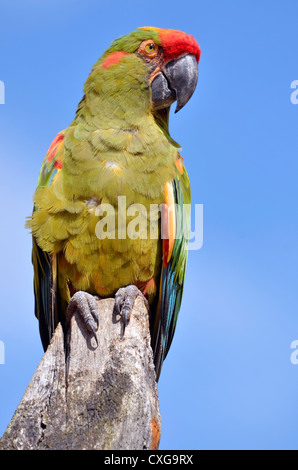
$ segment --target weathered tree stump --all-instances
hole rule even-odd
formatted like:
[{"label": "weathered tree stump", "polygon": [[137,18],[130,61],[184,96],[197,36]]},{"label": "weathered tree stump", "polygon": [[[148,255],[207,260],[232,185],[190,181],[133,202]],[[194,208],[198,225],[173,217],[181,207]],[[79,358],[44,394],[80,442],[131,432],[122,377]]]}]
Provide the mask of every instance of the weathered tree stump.
[{"label": "weathered tree stump", "polygon": [[157,449],[159,444],[161,423],[158,400],[158,394],[150,340],[148,312],[142,298],[138,297],[129,323],[122,337],[122,324],[114,313],[114,299],[98,300],[99,326],[97,333],[98,345],[86,330],[79,315],[73,316],[65,344],[62,326],[58,325],[52,340],[17,409],[0,442],[0,449],[36,450],[41,449],[71,449],[126,450]]}]

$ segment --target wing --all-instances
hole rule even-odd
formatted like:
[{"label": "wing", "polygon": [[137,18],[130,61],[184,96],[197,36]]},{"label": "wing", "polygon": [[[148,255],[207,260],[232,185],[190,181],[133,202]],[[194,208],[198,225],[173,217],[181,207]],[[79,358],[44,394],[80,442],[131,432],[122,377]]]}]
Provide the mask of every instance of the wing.
[{"label": "wing", "polygon": [[56,136],[49,148],[43,161],[37,185],[37,189],[41,187],[51,185],[53,180],[57,173],[62,167],[63,162],[64,144],[64,130]]},{"label": "wing", "polygon": [[162,228],[162,242],[163,262],[160,280],[159,297],[152,329],[152,341],[156,373],[158,380],[161,370],[162,364],[169,350],[174,334],[182,299],[183,290],[186,268],[190,218],[190,188],[188,176],[181,160],[179,158],[177,166],[181,175],[165,185],[165,203],[163,207],[161,220]]},{"label": "wing", "polygon": [[[56,327],[60,319],[58,304],[59,300],[58,289],[57,256],[43,251],[38,245],[35,237],[33,235],[32,248],[32,261],[34,273],[35,314],[39,321],[39,327],[42,343],[45,351],[48,345]],[[51,185],[56,174],[61,170],[64,148],[64,132],[60,132],[52,143],[43,161],[37,185],[37,189],[42,187]]]}]

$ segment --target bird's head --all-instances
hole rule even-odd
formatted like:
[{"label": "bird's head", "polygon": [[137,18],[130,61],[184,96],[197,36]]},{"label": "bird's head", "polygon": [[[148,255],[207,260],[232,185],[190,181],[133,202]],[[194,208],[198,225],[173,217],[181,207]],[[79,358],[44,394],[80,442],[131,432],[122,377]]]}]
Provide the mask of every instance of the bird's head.
[{"label": "bird's head", "polygon": [[192,36],[180,31],[169,29],[161,29],[153,27],[142,27],[135,31],[114,41],[111,46],[105,53],[101,61],[101,67],[106,71],[115,69],[119,66],[123,65],[128,56],[132,54],[144,63],[147,68],[147,75],[146,79],[151,89],[152,109],[159,110],[170,107],[170,105],[177,101],[176,113],[189,101],[195,90],[198,78],[198,65],[200,58],[201,51],[197,42]]},{"label": "bird's head", "polygon": [[201,51],[197,41],[191,36],[179,31],[168,29],[159,29],[150,27],[140,28],[147,31],[156,33],[156,41],[149,39],[142,41],[138,49],[138,53],[149,65],[152,69],[149,78],[151,86],[153,107],[158,110],[170,106],[173,102],[177,101],[176,112],[183,108],[195,91],[198,79],[198,64],[200,59]]},{"label": "bird's head", "polygon": [[98,116],[97,126],[107,127],[113,123],[113,127],[136,127],[142,118],[151,112],[156,120],[162,120],[162,126],[167,128],[170,106],[177,100],[176,112],[180,110],[190,99],[196,87],[198,76],[198,64],[201,52],[199,45],[193,37],[180,31],[150,27],[143,27],[115,40],[93,67],[84,88],[85,95],[78,108],[77,117],[85,113],[85,120],[90,121],[89,114],[96,120]]}]

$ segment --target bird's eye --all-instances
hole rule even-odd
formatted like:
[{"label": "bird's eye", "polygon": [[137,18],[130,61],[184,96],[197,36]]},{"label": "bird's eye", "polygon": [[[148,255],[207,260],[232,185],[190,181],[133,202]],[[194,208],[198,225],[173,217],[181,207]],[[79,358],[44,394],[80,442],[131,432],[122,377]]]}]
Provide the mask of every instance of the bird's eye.
[{"label": "bird's eye", "polygon": [[150,53],[151,51],[152,53],[155,49],[155,48],[153,43],[150,43],[145,46],[146,51]]},{"label": "bird's eye", "polygon": [[156,44],[151,40],[146,40],[148,41],[143,41],[140,46],[138,52],[150,58],[151,58],[155,57],[158,53],[159,49],[158,45]]}]

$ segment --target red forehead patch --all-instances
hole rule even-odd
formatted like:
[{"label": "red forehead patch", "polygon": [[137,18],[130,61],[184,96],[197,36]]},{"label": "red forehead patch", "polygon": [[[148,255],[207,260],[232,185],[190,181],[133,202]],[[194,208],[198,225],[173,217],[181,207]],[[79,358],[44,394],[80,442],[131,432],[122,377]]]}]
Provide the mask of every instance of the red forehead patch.
[{"label": "red forehead patch", "polygon": [[107,69],[111,66],[116,64],[125,56],[129,54],[122,51],[117,51],[112,53],[105,58],[102,63],[102,68]]},{"label": "red forehead patch", "polygon": [[169,29],[160,29],[159,34],[161,41],[161,45],[164,50],[166,60],[173,59],[178,57],[183,54],[188,53],[195,55],[198,62],[200,61],[201,50],[196,40],[192,36],[180,31],[173,30]]}]

